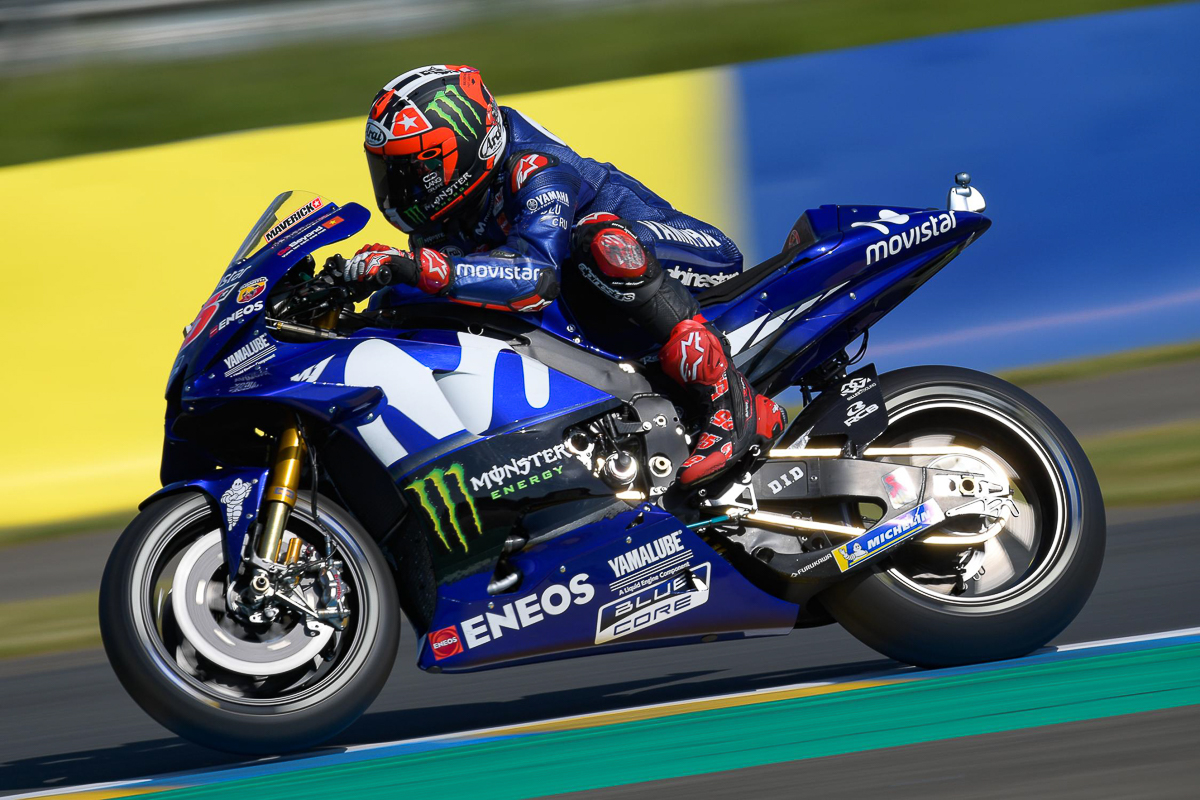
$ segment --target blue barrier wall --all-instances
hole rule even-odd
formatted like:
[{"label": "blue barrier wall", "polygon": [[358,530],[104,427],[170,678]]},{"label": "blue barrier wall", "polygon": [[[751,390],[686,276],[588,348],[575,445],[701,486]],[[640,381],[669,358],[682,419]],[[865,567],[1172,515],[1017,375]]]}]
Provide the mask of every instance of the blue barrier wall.
[{"label": "blue barrier wall", "polygon": [[937,362],[992,369],[1200,337],[1200,3],[1185,4],[956,34],[737,66],[747,166],[743,179],[747,258],[756,261],[775,253],[801,210],[824,203],[862,203],[944,207],[954,172],[968,170],[986,198],[994,226],[986,235],[873,330],[871,356],[882,366]]}]

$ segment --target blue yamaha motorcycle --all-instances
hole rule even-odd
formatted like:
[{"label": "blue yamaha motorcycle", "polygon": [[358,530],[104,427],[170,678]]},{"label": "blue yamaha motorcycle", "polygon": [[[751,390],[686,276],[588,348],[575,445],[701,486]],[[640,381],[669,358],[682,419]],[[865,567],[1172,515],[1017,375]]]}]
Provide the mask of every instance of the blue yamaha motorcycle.
[{"label": "blue yamaha motorcycle", "polygon": [[362,207],[289,191],[276,198],[258,220],[188,329],[169,376],[160,490],[145,501],[108,559],[101,592],[101,627],[108,656],[129,694],[162,725],[205,746],[239,752],[280,752],[318,744],[347,726],[368,708],[392,670],[403,612],[420,637],[417,662],[424,671],[454,673],[611,651],[788,634],[793,628],[839,623],[876,651],[912,665],[941,666],[1021,656],[1047,643],[1079,612],[1097,579],[1104,548],[1105,514],[1093,470],[1073,436],[1048,410],[1024,392],[989,375],[950,367],[914,367],[880,375],[860,360],[869,328],[987,231],[982,197],[961,174],[945,209],[823,205],[800,216],[779,254],[698,296],[705,314],[726,334],[737,363],[759,391],[775,396],[796,386],[805,404],[772,450],[753,450],[720,482],[688,493],[673,483],[697,429],[645,354],[607,352],[572,312],[568,295],[535,315],[506,314],[385,290],[364,310],[309,254],[361,231],[370,214]]}]

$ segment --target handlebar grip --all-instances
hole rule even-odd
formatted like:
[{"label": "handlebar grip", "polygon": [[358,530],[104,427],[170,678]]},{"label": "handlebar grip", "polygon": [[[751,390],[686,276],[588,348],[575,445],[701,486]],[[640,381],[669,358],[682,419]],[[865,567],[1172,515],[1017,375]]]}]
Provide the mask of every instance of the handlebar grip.
[{"label": "handlebar grip", "polygon": [[371,281],[381,287],[390,285],[392,276],[391,269],[386,265],[380,265]]}]

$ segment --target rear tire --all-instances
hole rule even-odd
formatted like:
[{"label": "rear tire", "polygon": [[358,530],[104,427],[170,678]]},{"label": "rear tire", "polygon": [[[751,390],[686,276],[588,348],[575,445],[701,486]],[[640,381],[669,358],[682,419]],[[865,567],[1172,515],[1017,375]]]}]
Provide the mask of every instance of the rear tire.
[{"label": "rear tire", "polygon": [[[319,512],[323,523],[332,530],[355,610],[346,631],[335,633],[328,648],[285,672],[256,677],[222,669],[220,664],[195,653],[175,619],[168,584],[172,571],[167,562],[188,559],[189,548],[203,547],[221,527],[217,509],[203,493],[183,492],[152,502],[125,529],[108,560],[100,591],[100,626],[106,653],[125,690],[149,715],[176,734],[209,748],[243,754],[281,753],[311,747],[333,736],[356,720],[376,697],[389,676],[397,650],[400,616],[395,585],[380,549],[348,513],[322,497]],[[286,531],[316,540],[307,497],[302,493]],[[214,592],[223,592],[223,577]]]},{"label": "rear tire", "polygon": [[940,557],[917,540],[865,571],[833,586],[820,599],[837,621],[863,643],[896,660],[924,667],[939,667],[1019,657],[1047,644],[1075,618],[1091,593],[1101,569],[1106,537],[1105,512],[1099,487],[1089,461],[1071,433],[1046,407],[1018,388],[985,373],[950,367],[915,367],[891,372],[879,377],[889,415],[889,428],[876,444],[884,447],[938,434],[957,443],[983,447],[1007,459],[1024,488],[1034,519],[1028,520],[1030,564],[1007,562],[1011,585],[969,595],[934,590],[905,574],[915,558]]}]

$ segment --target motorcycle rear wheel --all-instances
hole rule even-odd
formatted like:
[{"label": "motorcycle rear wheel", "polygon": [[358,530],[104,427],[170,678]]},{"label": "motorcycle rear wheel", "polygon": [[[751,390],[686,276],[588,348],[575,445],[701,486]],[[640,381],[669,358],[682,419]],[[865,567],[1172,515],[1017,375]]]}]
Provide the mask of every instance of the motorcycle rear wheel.
[{"label": "motorcycle rear wheel", "polygon": [[[1062,422],[1032,396],[992,375],[951,367],[915,367],[887,373],[879,377],[889,416],[889,428],[875,444],[883,448],[910,445],[962,445],[983,450],[1007,472],[1021,514],[1009,519],[1004,530],[991,542],[973,549],[921,543],[919,537],[876,565],[828,589],[820,599],[832,616],[855,637],[886,656],[917,666],[940,667],[1020,657],[1047,644],[1074,619],[1090,595],[1101,569],[1106,537],[1105,511],[1096,477],[1079,444]],[[965,581],[946,578],[969,558],[975,558],[972,577]],[[903,461],[922,466],[931,459]]]},{"label": "motorcycle rear wheel", "polygon": [[[284,616],[266,628],[249,629],[224,612],[225,570],[217,508],[202,493],[184,492],[153,501],[125,529],[108,560],[100,590],[100,629],[108,658],[126,691],[154,719],[177,734],[206,747],[243,754],[281,753],[311,747],[333,736],[355,721],[376,697],[389,676],[397,652],[400,616],[395,585],[380,550],[351,515],[322,497],[319,507],[320,520],[331,531],[343,573],[351,615],[344,631],[305,635],[302,622]],[[323,535],[311,516],[309,499],[302,493],[285,531],[323,550]],[[183,575],[187,586],[174,586]],[[206,634],[209,641],[190,640]]]}]

